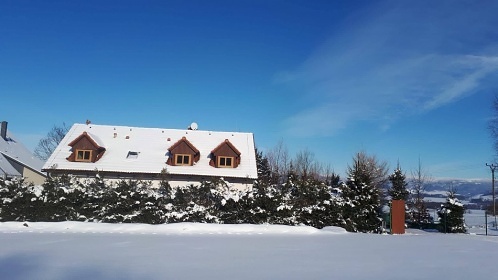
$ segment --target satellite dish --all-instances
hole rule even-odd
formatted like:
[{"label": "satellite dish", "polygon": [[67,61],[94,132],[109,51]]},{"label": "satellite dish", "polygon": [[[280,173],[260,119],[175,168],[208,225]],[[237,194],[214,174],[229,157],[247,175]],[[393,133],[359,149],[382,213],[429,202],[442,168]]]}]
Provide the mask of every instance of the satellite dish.
[{"label": "satellite dish", "polygon": [[189,130],[197,130],[198,128],[198,127],[197,123],[193,122],[193,124],[192,122],[189,128],[191,129]]}]

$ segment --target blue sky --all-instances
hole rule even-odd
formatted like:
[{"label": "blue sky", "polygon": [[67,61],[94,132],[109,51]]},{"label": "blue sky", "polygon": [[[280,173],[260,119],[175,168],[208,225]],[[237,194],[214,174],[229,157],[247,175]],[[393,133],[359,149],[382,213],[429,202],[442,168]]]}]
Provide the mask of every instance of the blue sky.
[{"label": "blue sky", "polygon": [[141,1],[7,1],[0,2],[0,90],[2,107],[0,118],[9,122],[9,128],[32,150],[54,125],[81,123],[88,119],[99,124],[170,128],[185,128],[192,122],[198,122],[199,129],[254,132],[257,147],[265,152],[282,141],[292,155],[306,149],[312,152],[317,160],[342,175],[356,152],[364,151],[390,163],[391,171],[398,161],[407,173],[416,168],[420,157],[423,168],[434,178],[490,178],[490,171],[484,164],[493,160],[492,142],[486,127],[493,114],[491,103],[498,90],[498,16],[498,1]]}]

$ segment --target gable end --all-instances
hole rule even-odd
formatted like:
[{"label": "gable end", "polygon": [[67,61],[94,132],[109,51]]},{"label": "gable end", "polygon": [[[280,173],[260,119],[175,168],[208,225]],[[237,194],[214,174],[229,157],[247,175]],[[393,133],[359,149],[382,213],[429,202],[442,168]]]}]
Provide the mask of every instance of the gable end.
[{"label": "gable end", "polygon": [[97,144],[85,131],[82,134],[68,144],[68,146],[71,146],[71,155],[65,159],[69,161],[74,162],[95,162],[99,160],[103,155],[106,149]]}]

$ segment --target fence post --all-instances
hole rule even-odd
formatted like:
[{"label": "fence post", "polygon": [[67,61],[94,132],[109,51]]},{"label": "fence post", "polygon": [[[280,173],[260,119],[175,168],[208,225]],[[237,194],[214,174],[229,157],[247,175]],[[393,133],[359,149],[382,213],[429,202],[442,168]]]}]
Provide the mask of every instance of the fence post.
[{"label": "fence post", "polygon": [[488,230],[487,215],[487,211],[485,211],[485,223],[486,233],[486,237],[488,234]]}]

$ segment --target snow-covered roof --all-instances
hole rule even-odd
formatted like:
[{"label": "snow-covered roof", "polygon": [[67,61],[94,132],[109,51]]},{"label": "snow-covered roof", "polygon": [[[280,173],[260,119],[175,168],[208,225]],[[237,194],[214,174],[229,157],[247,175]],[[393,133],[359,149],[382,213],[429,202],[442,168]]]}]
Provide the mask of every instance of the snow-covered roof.
[{"label": "snow-covered roof", "polygon": [[[188,130],[153,128],[102,125],[90,124],[74,124],[42,168],[46,170],[103,171],[125,173],[159,173],[165,168],[168,174],[181,175],[194,175],[224,177],[245,178],[257,179],[254,138],[252,133]],[[72,162],[66,159],[71,155],[71,148],[68,144],[85,132],[106,151],[97,162]],[[166,164],[168,157],[168,148],[184,137],[200,151],[200,160],[192,166],[171,166]],[[210,152],[227,139],[241,152],[241,161],[237,168],[217,168],[210,166]],[[135,152],[139,155],[131,159],[126,157],[131,152]]]},{"label": "snow-covered roof", "polygon": [[4,156],[4,155],[0,153],[0,177],[18,177],[22,176],[10,163]]},{"label": "snow-covered roof", "polygon": [[32,152],[27,149],[10,131],[6,131],[6,139],[0,137],[0,155],[2,156],[0,159],[0,167],[2,175],[18,176],[22,175],[16,170],[14,173],[15,168],[5,159],[7,158],[27,167],[40,174],[45,175],[41,170],[43,165],[43,161],[34,156]]}]

